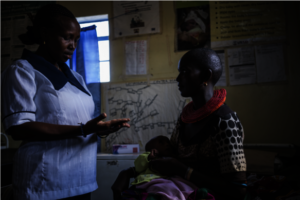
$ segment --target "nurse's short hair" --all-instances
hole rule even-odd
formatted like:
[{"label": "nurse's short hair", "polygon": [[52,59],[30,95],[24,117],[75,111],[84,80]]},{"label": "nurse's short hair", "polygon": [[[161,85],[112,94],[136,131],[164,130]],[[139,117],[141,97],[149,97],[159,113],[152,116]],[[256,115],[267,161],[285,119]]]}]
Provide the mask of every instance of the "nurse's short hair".
[{"label": "nurse's short hair", "polygon": [[27,45],[38,44],[42,43],[43,42],[39,33],[40,28],[44,27],[47,28],[53,28],[57,23],[57,17],[59,16],[63,16],[68,17],[73,19],[77,19],[76,18],[71,11],[70,11],[65,7],[61,5],[55,3],[51,3],[39,8],[36,15],[33,18],[33,26],[29,26],[27,27],[27,31],[25,34],[21,34],[19,37],[22,42]]}]

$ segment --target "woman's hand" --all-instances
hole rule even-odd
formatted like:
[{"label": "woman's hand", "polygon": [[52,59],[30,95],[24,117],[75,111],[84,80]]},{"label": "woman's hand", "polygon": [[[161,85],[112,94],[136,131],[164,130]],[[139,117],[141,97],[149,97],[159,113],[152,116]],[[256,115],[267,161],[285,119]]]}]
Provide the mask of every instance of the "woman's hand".
[{"label": "woman's hand", "polygon": [[160,159],[156,159],[149,162],[149,166],[152,171],[157,172],[163,175],[169,176],[173,175],[177,175],[183,177],[185,176],[186,171],[188,167],[183,164],[176,159],[172,158],[162,158]]},{"label": "woman's hand", "polygon": [[111,133],[115,132],[124,127],[125,127],[129,128],[130,126],[127,122],[131,120],[127,118],[119,119],[114,119],[109,121],[103,122],[102,120],[106,118],[106,113],[102,113],[102,114],[95,118],[87,122],[84,126],[84,132],[88,134],[95,132],[97,132],[98,135],[107,135]]},{"label": "woman's hand", "polygon": [[121,198],[121,192],[122,192],[127,189],[128,189],[129,185],[130,178],[133,178],[135,174],[134,167],[130,167],[132,168],[129,168],[120,172],[117,178],[111,187],[113,194],[114,200],[120,200]]}]

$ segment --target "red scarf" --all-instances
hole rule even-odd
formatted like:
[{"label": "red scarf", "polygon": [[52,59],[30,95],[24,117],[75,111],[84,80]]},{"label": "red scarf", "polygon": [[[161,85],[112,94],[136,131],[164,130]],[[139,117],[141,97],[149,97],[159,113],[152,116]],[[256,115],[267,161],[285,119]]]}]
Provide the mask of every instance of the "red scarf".
[{"label": "red scarf", "polygon": [[218,90],[214,90],[213,97],[202,107],[197,110],[194,110],[194,105],[193,101],[186,105],[183,109],[181,116],[181,120],[185,123],[193,123],[201,120],[208,116],[215,111],[221,106],[223,105],[226,99],[226,91],[225,89],[222,89]]}]

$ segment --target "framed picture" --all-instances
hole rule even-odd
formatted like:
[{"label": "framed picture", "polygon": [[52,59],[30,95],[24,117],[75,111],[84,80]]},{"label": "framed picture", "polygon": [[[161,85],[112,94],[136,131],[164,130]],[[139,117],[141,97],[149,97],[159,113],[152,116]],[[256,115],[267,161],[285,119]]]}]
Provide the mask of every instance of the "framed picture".
[{"label": "framed picture", "polygon": [[189,50],[195,48],[203,47],[210,48],[210,21],[209,2],[175,2],[176,16],[176,26],[177,24],[176,31],[176,51],[184,51]]},{"label": "framed picture", "polygon": [[114,1],[113,4],[114,38],[117,38],[138,35],[160,33],[160,18],[159,1]]}]

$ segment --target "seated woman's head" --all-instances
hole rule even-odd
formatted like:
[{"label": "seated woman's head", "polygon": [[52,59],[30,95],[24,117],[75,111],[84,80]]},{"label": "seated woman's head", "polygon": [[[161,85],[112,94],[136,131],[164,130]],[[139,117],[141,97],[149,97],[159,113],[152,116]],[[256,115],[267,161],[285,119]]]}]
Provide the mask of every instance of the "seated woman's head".
[{"label": "seated woman's head", "polygon": [[161,136],[157,136],[148,141],[145,147],[146,152],[151,152],[150,157],[150,158],[161,157],[171,157],[173,154],[173,152],[170,141],[168,138],[168,137],[160,135]]},{"label": "seated woman's head", "polygon": [[210,49],[200,48],[191,50],[185,54],[181,59],[178,64],[178,68],[179,74],[176,80],[177,80],[180,92],[183,97],[192,97],[196,95],[202,94],[205,90],[209,90],[213,91],[213,88],[221,76],[223,68],[220,60],[216,52]]}]

